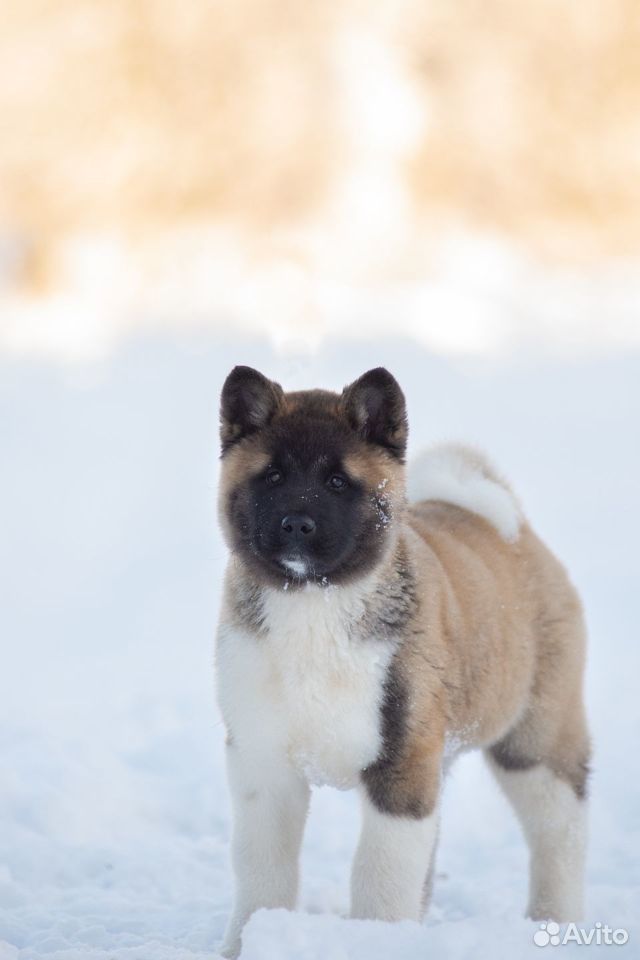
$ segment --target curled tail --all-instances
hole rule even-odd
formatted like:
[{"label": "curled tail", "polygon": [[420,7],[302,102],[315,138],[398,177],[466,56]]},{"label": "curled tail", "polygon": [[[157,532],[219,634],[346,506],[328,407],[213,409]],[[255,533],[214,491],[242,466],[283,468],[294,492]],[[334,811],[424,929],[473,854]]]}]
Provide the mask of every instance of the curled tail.
[{"label": "curled tail", "polygon": [[434,500],[446,502],[470,511],[486,519],[499,533],[506,542],[514,542],[518,537],[523,518],[519,503],[507,483],[501,479],[484,455],[467,446],[455,444],[442,444],[426,450],[420,454],[409,464],[408,477],[408,496],[411,501]]}]

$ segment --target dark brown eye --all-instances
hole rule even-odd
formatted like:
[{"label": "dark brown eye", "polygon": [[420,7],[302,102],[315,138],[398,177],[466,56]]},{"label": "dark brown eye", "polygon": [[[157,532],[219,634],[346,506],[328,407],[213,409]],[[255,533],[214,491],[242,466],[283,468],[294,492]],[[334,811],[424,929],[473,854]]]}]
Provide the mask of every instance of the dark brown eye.
[{"label": "dark brown eye", "polygon": [[343,477],[337,474],[330,477],[328,483],[331,488],[335,490],[340,490],[344,489],[347,485],[347,480]]},{"label": "dark brown eye", "polygon": [[266,475],[266,481],[269,486],[274,486],[282,482],[283,477],[280,471],[274,469],[269,471]]}]

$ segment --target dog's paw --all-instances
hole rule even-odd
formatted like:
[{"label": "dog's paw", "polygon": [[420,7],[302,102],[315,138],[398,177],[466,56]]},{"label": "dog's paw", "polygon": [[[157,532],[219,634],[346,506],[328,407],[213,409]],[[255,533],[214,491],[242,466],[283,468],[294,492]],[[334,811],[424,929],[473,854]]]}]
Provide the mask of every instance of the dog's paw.
[{"label": "dog's paw", "polygon": [[218,953],[226,960],[236,960],[240,954],[242,946],[241,935],[235,931],[227,931],[223,940],[218,949]]}]

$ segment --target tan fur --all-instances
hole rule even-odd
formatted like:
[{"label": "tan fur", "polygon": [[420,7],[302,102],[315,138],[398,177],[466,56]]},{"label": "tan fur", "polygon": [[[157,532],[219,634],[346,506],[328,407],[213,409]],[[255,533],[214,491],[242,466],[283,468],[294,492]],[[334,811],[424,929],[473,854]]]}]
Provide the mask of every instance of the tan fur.
[{"label": "tan fur", "polygon": [[345,467],[350,475],[363,482],[373,491],[381,491],[388,496],[397,498],[401,506],[404,499],[404,471],[401,465],[381,456],[374,451],[361,451],[356,454],[349,454],[345,459]]},{"label": "tan fur", "polygon": [[[381,584],[388,580],[399,550],[405,552],[416,577],[417,611],[403,631],[403,639],[395,659],[395,668],[410,691],[406,734],[402,747],[400,789],[426,811],[433,808],[438,791],[440,767],[447,740],[456,750],[499,745],[514,768],[542,762],[582,794],[589,746],[581,694],[585,649],[581,604],[563,566],[525,523],[516,542],[508,544],[484,518],[445,502],[405,503],[403,466],[373,449],[350,455],[344,463],[348,471],[370,489],[371,497],[384,496],[391,502],[394,519],[384,566],[377,571]],[[229,452],[221,480],[220,497],[223,504],[231,489],[267,466],[269,455],[260,449],[260,436]],[[243,613],[248,602],[241,571],[234,571],[234,588],[227,591]]]},{"label": "tan fur", "polygon": [[224,507],[231,492],[245,482],[247,478],[265,469],[269,462],[269,454],[260,449],[259,440],[255,440],[244,445],[240,445],[232,449],[226,459],[221,473],[218,488],[218,511],[219,521],[226,537],[230,536],[229,524]]},{"label": "tan fur", "polygon": [[439,766],[446,735],[464,749],[506,742],[514,765],[542,762],[581,793],[584,789],[584,767],[590,751],[580,693],[584,661],[584,632],[580,602],[562,566],[526,524],[516,544],[505,543],[489,523],[470,512],[445,503],[422,502],[406,509],[400,535],[418,574],[419,611],[406,633],[397,657],[399,668],[412,693],[405,773],[414,782],[410,789],[424,792],[427,808],[433,808],[438,788],[432,771]]}]

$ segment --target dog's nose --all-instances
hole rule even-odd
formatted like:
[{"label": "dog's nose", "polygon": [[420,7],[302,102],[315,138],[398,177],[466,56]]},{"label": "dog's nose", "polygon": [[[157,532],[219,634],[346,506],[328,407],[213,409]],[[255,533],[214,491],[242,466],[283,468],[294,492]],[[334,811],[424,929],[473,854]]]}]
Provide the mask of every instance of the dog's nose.
[{"label": "dog's nose", "polygon": [[301,514],[291,514],[284,517],[281,523],[281,528],[288,537],[293,540],[301,540],[310,537],[315,531],[316,525],[313,519],[307,515]]}]

